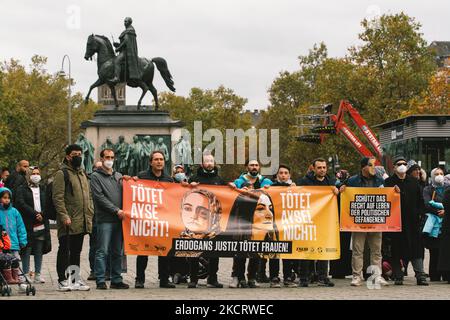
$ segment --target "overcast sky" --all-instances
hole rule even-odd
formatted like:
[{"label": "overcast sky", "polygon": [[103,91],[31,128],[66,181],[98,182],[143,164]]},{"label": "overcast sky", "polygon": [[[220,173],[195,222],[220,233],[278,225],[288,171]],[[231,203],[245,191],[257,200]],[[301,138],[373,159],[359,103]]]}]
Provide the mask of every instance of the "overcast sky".
[{"label": "overcast sky", "polygon": [[[192,87],[214,89],[221,85],[231,88],[239,95],[248,98],[247,109],[264,108],[269,104],[267,90],[280,71],[297,69],[298,63],[297,56],[306,54],[314,43],[325,42],[331,56],[343,56],[348,47],[358,43],[357,36],[361,29],[360,22],[363,18],[378,14],[404,12],[414,17],[423,25],[422,32],[429,43],[435,40],[450,41],[450,0],[377,0],[373,1],[353,0],[302,1],[298,0],[146,0],[103,1],[97,0],[72,1],[54,0],[0,0],[0,60],[18,59],[27,66],[33,54],[48,56],[48,71],[54,73],[60,69],[63,55],[68,54],[71,60],[72,77],[76,81],[75,90],[85,94],[90,86],[96,79],[96,62],[83,60],[88,35],[92,33],[101,34],[117,40],[124,28],[123,19],[127,16],[132,17],[138,38],[139,55],[150,58],[160,56],[165,58],[174,77],[177,94],[187,95]],[[136,104],[141,89],[127,88],[127,104]],[[155,76],[155,86],[160,91],[168,91],[158,72]],[[150,93],[143,104],[150,104]],[[96,100],[96,90],[92,98]]]}]

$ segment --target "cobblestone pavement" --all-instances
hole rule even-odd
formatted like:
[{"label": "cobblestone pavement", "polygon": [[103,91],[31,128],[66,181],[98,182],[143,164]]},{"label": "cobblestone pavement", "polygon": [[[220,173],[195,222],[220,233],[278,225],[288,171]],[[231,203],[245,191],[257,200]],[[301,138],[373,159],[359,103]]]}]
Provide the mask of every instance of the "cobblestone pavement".
[{"label": "cobblestone pavement", "polygon": [[[450,286],[447,282],[433,283],[427,287],[420,287],[415,285],[415,278],[410,276],[405,278],[405,284],[401,286],[390,285],[379,290],[370,290],[364,285],[360,287],[350,287],[350,279],[334,279],[336,286],[332,288],[319,287],[312,285],[308,288],[269,288],[268,284],[261,284],[261,288],[251,289],[228,289],[230,278],[232,259],[228,258],[220,259],[219,274],[219,280],[225,285],[224,289],[206,288],[205,282],[200,281],[198,289],[188,289],[186,285],[180,285],[175,289],[158,289],[157,268],[157,257],[150,257],[146,273],[146,280],[145,289],[134,289],[135,265],[136,256],[128,256],[128,272],[124,276],[124,281],[130,285],[130,290],[95,290],[95,281],[86,281],[91,286],[91,290],[87,292],[57,292],[56,257],[58,242],[56,236],[56,230],[52,230],[52,252],[44,256],[42,275],[46,279],[46,284],[36,284],[36,296],[28,296],[18,293],[17,286],[13,286],[13,295],[9,297],[0,297],[0,300],[11,299],[27,299],[32,300],[36,299],[77,300],[108,300],[115,299],[126,300],[131,299],[136,300],[151,299],[188,300],[205,299],[238,300],[246,299],[255,300],[273,299],[278,300],[300,300],[304,299],[313,300],[327,299],[331,300],[342,299],[414,299],[418,300],[435,299],[450,299]],[[88,253],[89,245],[88,236],[86,236],[82,253],[81,270],[82,279],[87,279],[89,272]],[[409,275],[414,274],[410,266]]]}]

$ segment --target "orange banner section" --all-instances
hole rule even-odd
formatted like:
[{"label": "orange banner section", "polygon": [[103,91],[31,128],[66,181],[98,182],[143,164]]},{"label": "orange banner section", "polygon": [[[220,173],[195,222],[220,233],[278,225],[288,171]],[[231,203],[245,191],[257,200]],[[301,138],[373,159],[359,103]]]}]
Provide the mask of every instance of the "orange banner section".
[{"label": "orange banner section", "polygon": [[347,187],[341,195],[340,214],[340,231],[365,232],[402,232],[401,222],[400,194],[395,192],[393,188],[357,188]]},{"label": "orange banner section", "polygon": [[247,257],[262,256],[272,258],[308,259],[329,260],[338,259],[340,254],[337,201],[331,187],[274,187],[242,193],[225,186],[200,185],[194,188],[184,187],[179,184],[144,180],[134,181],[124,181],[123,208],[125,215],[123,226],[125,253],[129,255],[148,255],[197,257],[201,255],[208,256],[237,256]]}]

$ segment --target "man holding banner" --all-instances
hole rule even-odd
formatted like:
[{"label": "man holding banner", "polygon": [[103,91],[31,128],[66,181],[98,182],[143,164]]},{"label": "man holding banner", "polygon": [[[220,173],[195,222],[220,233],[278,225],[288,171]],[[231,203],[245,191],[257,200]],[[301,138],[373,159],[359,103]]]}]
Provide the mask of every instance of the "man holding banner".
[{"label": "man holding banner", "polygon": [[[164,154],[160,151],[153,151],[149,158],[150,166],[148,170],[140,172],[137,177],[140,179],[167,182],[173,182],[172,178],[164,172],[165,160]],[[177,287],[173,283],[169,282],[169,258],[165,256],[158,256],[158,269],[160,284],[160,288],[173,288]],[[145,278],[145,272],[148,261],[148,256],[143,256],[141,255],[137,257],[136,268],[136,279],[135,288],[144,288]]]},{"label": "man holding banner", "polygon": [[[353,277],[351,283],[352,286],[360,286],[362,281],[364,249],[366,240],[367,240],[370,250],[370,264],[379,268],[380,272],[379,278],[376,280],[382,285],[389,285],[381,276],[381,268],[382,256],[381,252],[382,244],[382,232],[353,232],[351,241],[352,245],[352,269]],[[360,174],[350,177],[345,184],[341,186],[340,191],[342,194],[345,190],[347,184],[348,187],[355,187],[374,188],[383,187],[384,180],[376,176],[375,166],[376,158],[363,157],[361,161],[361,170]]]},{"label": "man holding banner", "polygon": [[[195,187],[202,184],[211,185],[226,185],[225,181],[220,177],[218,173],[218,169],[215,164],[215,160],[213,155],[209,154],[204,154],[202,159],[202,163],[198,170],[196,175],[190,178],[189,182],[191,186]],[[219,257],[208,257],[208,272],[207,287],[214,288],[223,288],[222,284],[218,282],[217,274],[218,270],[219,262]],[[199,258],[190,258],[190,283],[191,281],[190,287],[195,288],[197,284],[197,277],[199,269]]]},{"label": "man holding banner", "polygon": [[[336,180],[327,176],[327,163],[325,159],[321,158],[318,158],[312,161],[312,171],[310,172],[304,177],[298,181],[297,186],[335,186]],[[299,287],[308,287],[310,280],[310,266],[315,263],[316,263],[319,278],[318,281],[319,286],[333,287],[334,283],[329,280],[328,275],[328,260],[319,260],[316,262],[314,260],[300,260],[299,266],[300,280]],[[338,189],[334,187],[335,194],[338,195],[339,193]]]},{"label": "man holding banner", "polygon": [[400,233],[391,233],[387,235],[391,240],[392,265],[393,271],[393,277],[395,281],[395,285],[403,285],[403,274],[400,263],[400,259],[407,259],[411,261],[417,281],[417,285],[428,286],[425,275],[423,264],[423,256],[424,252],[420,227],[420,208],[422,207],[423,197],[418,180],[406,174],[407,168],[407,162],[404,156],[397,156],[394,160],[394,174],[385,180],[385,187],[396,187],[400,188],[401,198],[401,208],[402,230]]}]

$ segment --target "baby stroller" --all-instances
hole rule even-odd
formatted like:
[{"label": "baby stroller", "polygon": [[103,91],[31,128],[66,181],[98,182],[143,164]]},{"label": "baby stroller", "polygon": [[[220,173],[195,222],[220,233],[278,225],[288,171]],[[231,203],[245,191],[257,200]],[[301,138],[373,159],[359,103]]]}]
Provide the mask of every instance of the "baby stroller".
[{"label": "baby stroller", "polygon": [[[11,296],[12,291],[10,284],[17,284],[20,286],[25,286],[24,290],[27,296],[31,294],[34,296],[36,293],[35,287],[33,286],[28,278],[20,267],[20,259],[16,257],[10,253],[10,241],[8,236],[0,225],[0,291],[2,296]],[[20,278],[25,279],[25,283],[21,283]]]}]

